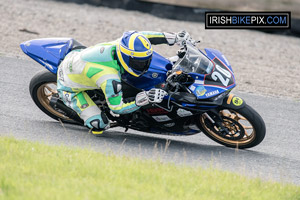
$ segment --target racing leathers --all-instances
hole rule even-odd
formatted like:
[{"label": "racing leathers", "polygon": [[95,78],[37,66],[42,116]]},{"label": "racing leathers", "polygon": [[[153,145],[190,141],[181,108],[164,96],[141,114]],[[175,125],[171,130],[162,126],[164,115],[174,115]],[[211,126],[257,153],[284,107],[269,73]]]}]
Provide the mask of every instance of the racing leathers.
[{"label": "racing leathers", "polygon": [[[58,68],[57,88],[60,97],[66,105],[76,111],[87,127],[102,130],[109,127],[109,121],[106,115],[102,112],[85,91],[97,89],[101,88],[106,98],[106,102],[113,113],[120,114],[125,114],[133,112],[140,108],[141,106],[146,105],[143,101],[143,96],[148,94],[145,92],[140,94],[135,98],[130,98],[124,99],[121,82],[121,75],[124,71],[116,56],[116,45],[118,44],[118,40],[106,43],[101,43],[82,50],[73,50],[67,55]],[[173,33],[149,32],[138,32],[148,38],[151,44],[166,44],[173,45],[174,43],[179,41],[177,34]],[[138,97],[139,97],[140,102],[136,102]]]}]

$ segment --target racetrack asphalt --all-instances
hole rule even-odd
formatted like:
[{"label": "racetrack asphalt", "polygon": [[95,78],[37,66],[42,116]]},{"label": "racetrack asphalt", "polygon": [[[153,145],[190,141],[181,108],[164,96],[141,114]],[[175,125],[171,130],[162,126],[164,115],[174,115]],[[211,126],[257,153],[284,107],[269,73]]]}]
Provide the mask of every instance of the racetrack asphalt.
[{"label": "racetrack asphalt", "polygon": [[271,180],[289,182],[300,185],[300,153],[299,149],[300,139],[300,103],[290,99],[272,97],[258,96],[253,94],[241,93],[234,90],[233,92],[244,98],[248,104],[258,111],[265,121],[267,129],[266,137],[262,143],[256,147],[246,150],[231,149],[220,145],[211,140],[201,133],[196,135],[179,137],[173,136],[164,136],[144,133],[132,130],[124,133],[125,128],[114,128],[109,130],[107,135],[100,137],[96,137],[88,133],[87,128],[75,125],[63,124],[52,119],[46,115],[35,105],[30,96],[28,87],[31,79],[38,71],[43,70],[42,66],[32,61],[23,60],[15,58],[11,58],[0,56],[0,61],[1,65],[0,70],[1,77],[0,81],[1,85],[0,90],[0,122],[1,126],[0,133],[1,136],[13,136],[18,139],[24,139],[32,141],[40,141],[47,144],[54,145],[66,145],[74,147],[87,148],[106,153],[111,153],[144,158],[159,159],[164,162],[171,162],[179,164],[187,164],[193,166],[211,166],[240,173],[249,176],[260,177],[266,180]]}]

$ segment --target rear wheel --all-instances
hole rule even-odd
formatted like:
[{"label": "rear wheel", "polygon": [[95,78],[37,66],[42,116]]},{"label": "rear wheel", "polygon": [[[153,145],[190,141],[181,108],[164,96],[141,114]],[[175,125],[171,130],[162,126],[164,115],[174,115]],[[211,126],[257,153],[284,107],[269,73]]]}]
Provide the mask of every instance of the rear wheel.
[{"label": "rear wheel", "polygon": [[50,117],[56,120],[61,120],[62,122],[69,123],[78,123],[73,120],[67,117],[63,111],[59,109],[55,109],[50,106],[50,100],[52,96],[54,96],[58,97],[57,88],[57,79],[56,75],[48,71],[42,71],[38,72],[31,80],[29,88],[31,97],[37,106],[46,114]]},{"label": "rear wheel", "polygon": [[219,114],[222,119],[222,125],[227,131],[222,130],[210,121],[208,117],[204,115],[200,116],[198,120],[198,125],[201,130],[210,138],[215,141],[223,145],[234,148],[250,148],[255,146],[262,142],[263,138],[264,140],[266,130],[264,121],[258,113],[252,108],[246,104],[243,108],[235,109],[220,108]]}]

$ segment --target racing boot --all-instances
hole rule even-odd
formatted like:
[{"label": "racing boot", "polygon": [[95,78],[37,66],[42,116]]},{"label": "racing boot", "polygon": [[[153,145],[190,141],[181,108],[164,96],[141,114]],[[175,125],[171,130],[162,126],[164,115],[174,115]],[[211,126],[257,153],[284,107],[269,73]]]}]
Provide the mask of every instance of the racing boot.
[{"label": "racing boot", "polygon": [[102,111],[100,115],[97,115],[89,118],[85,123],[86,126],[91,129],[92,134],[95,135],[100,135],[104,133],[102,132],[110,127],[110,123],[108,119],[104,113]]},{"label": "racing boot", "polygon": [[91,129],[91,133],[96,136],[105,135],[104,131],[110,128],[110,127],[109,123],[105,128],[93,128]]}]

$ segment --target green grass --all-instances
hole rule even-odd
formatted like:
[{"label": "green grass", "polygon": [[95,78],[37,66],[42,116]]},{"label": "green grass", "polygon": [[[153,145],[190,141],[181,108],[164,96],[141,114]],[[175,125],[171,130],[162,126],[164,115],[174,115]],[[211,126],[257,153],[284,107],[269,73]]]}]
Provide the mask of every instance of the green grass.
[{"label": "green grass", "polygon": [[167,199],[207,199],[211,200],[216,199],[266,199],[270,200],[279,199],[300,199],[300,187],[278,183],[265,182],[258,179],[250,179],[233,173],[210,169],[195,168],[184,166],[176,166],[172,164],[164,164],[157,161],[142,160],[135,158],[122,157],[113,155],[107,155],[89,150],[83,149],[77,149],[61,146],[49,146],[42,144],[16,140],[12,138],[0,137],[0,199],[72,199]]}]

